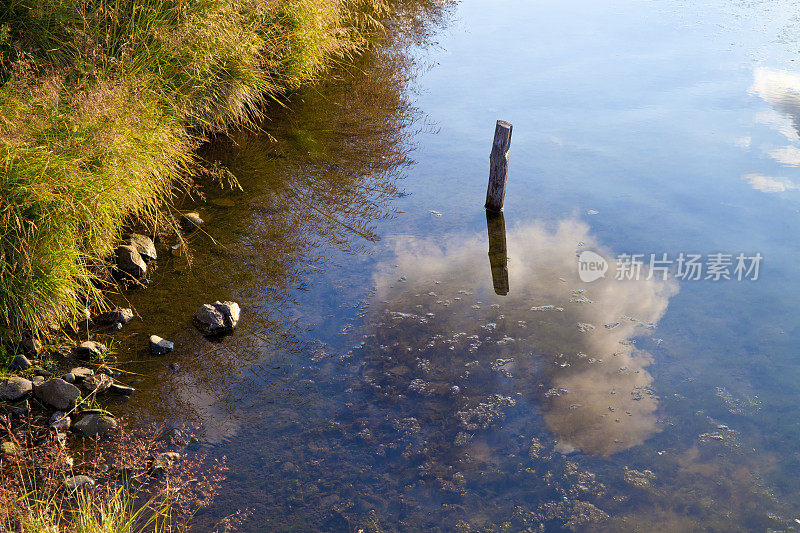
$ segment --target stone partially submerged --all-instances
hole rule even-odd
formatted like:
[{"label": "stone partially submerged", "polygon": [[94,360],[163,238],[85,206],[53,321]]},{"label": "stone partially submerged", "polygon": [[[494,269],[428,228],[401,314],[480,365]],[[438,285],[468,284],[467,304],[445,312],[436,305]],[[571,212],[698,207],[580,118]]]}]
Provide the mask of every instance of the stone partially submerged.
[{"label": "stone partially submerged", "polygon": [[132,320],[134,316],[133,310],[129,308],[117,308],[103,313],[96,317],[95,322],[102,324],[113,324],[115,323],[126,324]]},{"label": "stone partially submerged", "polygon": [[95,358],[99,358],[106,352],[106,346],[101,343],[93,341],[85,341],[75,348],[74,352],[77,358],[81,360],[90,360]]},{"label": "stone partially submerged", "polygon": [[96,374],[86,377],[81,384],[82,388],[89,394],[93,393],[97,395],[101,395],[108,391],[113,382],[112,378],[104,374]]},{"label": "stone partially submerged", "polygon": [[103,412],[91,412],[83,415],[73,426],[73,430],[86,437],[102,436],[108,433],[117,427],[117,421],[111,416]]},{"label": "stone partially submerged", "polygon": [[129,241],[131,246],[135,248],[145,262],[148,263],[157,259],[157,255],[156,248],[152,240],[147,236],[139,234],[132,234]]},{"label": "stone partially submerged", "polygon": [[212,304],[203,304],[194,315],[194,322],[198,329],[206,336],[216,336],[232,332],[236,327],[238,323],[240,315],[240,306],[235,302],[228,301],[222,302],[217,301]]},{"label": "stone partially submerged", "polygon": [[197,212],[187,212],[189,213],[184,213],[181,219],[181,224],[184,230],[189,231],[193,230],[201,226],[204,222],[203,220]]},{"label": "stone partially submerged", "polygon": [[85,475],[77,475],[72,477],[66,478],[63,483],[64,487],[69,490],[74,490],[83,487],[92,487],[95,485],[95,481],[91,478]]},{"label": "stone partially submerged", "polygon": [[116,255],[116,264],[118,271],[135,279],[139,279],[146,273],[147,269],[146,263],[136,248],[130,245],[121,245],[117,248]]},{"label": "stone partially submerged", "polygon": [[55,411],[52,415],[49,421],[49,425],[52,429],[59,430],[66,430],[70,429],[71,425],[71,419],[64,412],[60,411]]},{"label": "stone partially submerged", "polygon": [[174,343],[170,341],[166,340],[161,337],[157,335],[151,335],[149,341],[150,350],[153,355],[157,356],[164,355],[168,353],[173,351],[174,347]]}]

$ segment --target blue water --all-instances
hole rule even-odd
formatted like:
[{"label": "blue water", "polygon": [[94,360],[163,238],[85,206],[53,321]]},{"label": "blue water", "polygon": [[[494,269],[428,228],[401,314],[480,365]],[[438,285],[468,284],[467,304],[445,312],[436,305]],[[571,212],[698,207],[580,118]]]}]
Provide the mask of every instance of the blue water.
[{"label": "blue water", "polygon": [[[459,4],[434,25],[427,46],[395,46],[371,54],[335,80],[294,94],[261,134],[249,132],[218,140],[204,154],[230,167],[245,190],[219,191],[207,186],[208,203],[199,203],[209,236],[195,235],[191,265],[181,256],[161,261],[151,289],[127,295],[144,318],[126,330],[121,359],[141,362],[143,339],[153,332],[177,342],[175,354],[130,365],[145,376],[140,392],[124,409],[135,418],[200,423],[209,454],[227,457],[231,470],[215,506],[198,514],[198,529],[206,529],[237,507],[252,513],[244,530],[352,531],[641,530],[687,531],[788,530],[798,527],[800,389],[797,228],[800,224],[800,73],[796,67],[800,38],[799,2],[539,2],[478,0]],[[677,257],[681,253],[763,256],[755,279],[713,280],[646,279],[617,281],[614,260],[621,253]],[[504,214],[509,293],[502,297],[494,292],[483,203],[495,120],[514,123]],[[243,323],[234,335],[212,343],[199,337],[188,322],[196,305],[230,297],[243,304]],[[606,277],[588,283],[579,279],[577,254],[588,249],[611,261]]]}]

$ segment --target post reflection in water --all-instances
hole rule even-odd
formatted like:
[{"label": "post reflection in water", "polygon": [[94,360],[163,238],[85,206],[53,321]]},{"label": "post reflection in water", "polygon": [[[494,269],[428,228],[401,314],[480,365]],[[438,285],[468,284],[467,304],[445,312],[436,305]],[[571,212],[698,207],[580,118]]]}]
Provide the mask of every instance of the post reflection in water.
[{"label": "post reflection in water", "polygon": [[506,237],[504,216],[502,212],[494,212],[486,210],[487,227],[489,247],[488,253],[494,290],[497,295],[507,295],[509,291],[507,258]]}]

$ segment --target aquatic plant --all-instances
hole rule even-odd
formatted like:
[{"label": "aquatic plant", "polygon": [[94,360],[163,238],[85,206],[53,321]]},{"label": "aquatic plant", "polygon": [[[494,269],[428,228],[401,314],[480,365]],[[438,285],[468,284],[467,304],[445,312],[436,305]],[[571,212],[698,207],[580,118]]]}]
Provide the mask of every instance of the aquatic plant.
[{"label": "aquatic plant", "polygon": [[[45,421],[30,415],[13,427],[6,423],[3,428],[3,439],[14,443],[15,453],[0,455],[0,526],[4,531],[65,532],[133,532],[183,528],[199,509],[209,504],[216,494],[225,469],[224,463],[207,460],[203,455],[191,450],[189,433],[181,430],[166,431],[161,427],[152,427],[145,431],[133,432],[123,423],[110,441],[92,439],[67,447],[65,436],[47,429]],[[235,524],[243,514],[239,512],[226,518],[225,524]]]}]

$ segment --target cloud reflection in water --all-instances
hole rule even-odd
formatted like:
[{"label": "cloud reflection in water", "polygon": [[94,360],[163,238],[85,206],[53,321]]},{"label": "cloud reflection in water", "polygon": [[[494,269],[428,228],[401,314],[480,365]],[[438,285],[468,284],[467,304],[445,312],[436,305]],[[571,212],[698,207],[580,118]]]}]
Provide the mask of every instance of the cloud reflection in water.
[{"label": "cloud reflection in water", "polygon": [[[386,314],[420,318],[407,331],[377,332],[380,339],[390,346],[390,359],[416,371],[397,377],[410,383],[416,379],[434,384],[455,385],[460,389],[459,398],[450,408],[454,419],[491,396],[502,373],[511,376],[511,392],[541,406],[544,421],[564,453],[576,450],[605,456],[641,443],[657,430],[656,418],[657,398],[650,388],[652,377],[645,368],[653,361],[651,355],[631,342],[634,337],[648,334],[665,312],[670,297],[677,292],[677,284],[658,280],[616,281],[612,267],[604,279],[582,284],[577,277],[576,249],[589,249],[610,256],[589,233],[588,225],[575,220],[564,220],[552,231],[538,221],[516,227],[508,233],[510,293],[505,297],[493,294],[484,235],[453,236],[445,240],[426,240],[408,236],[396,239],[394,246],[395,257],[383,264],[375,276],[377,309]],[[464,368],[499,369],[496,380],[481,381]],[[442,339],[435,354],[429,348]]]}]

